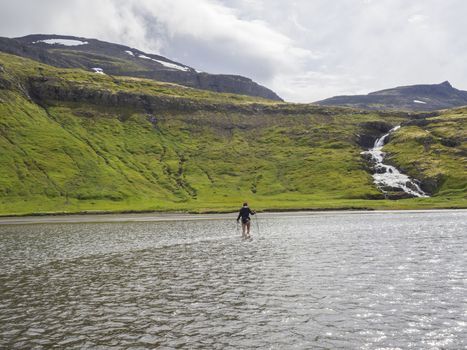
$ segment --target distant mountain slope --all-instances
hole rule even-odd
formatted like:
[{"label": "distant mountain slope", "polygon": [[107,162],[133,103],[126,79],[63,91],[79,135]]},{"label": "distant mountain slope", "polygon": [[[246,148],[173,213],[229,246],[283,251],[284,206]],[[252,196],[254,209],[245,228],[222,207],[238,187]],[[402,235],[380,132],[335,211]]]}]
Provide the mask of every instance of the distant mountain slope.
[{"label": "distant mountain slope", "polygon": [[430,111],[463,106],[467,105],[467,92],[453,88],[449,82],[445,80],[442,84],[405,86],[373,92],[366,95],[337,96],[316,102],[315,103],[320,105],[337,106],[344,106],[374,110],[397,110],[420,111]]},{"label": "distant mountain slope", "polygon": [[113,75],[118,75],[147,78],[160,81],[171,82],[200,89],[214,91],[247,95],[282,101],[280,97],[272,91],[248,78],[235,75],[213,74],[197,71],[193,68],[158,55],[151,54],[129,47],[93,39],[70,36],[37,34],[13,39],[0,37],[0,51],[29,58],[54,66],[64,68],[78,68],[97,71]]}]

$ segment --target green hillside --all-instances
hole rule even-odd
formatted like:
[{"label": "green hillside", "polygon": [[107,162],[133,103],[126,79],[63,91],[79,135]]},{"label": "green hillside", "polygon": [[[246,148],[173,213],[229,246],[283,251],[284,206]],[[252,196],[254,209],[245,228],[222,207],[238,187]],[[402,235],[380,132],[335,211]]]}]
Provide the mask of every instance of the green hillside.
[{"label": "green hillside", "polygon": [[[282,103],[240,95],[214,93],[151,80],[103,75],[77,70],[55,68],[19,57],[0,53],[0,214],[95,211],[179,210],[200,212],[234,210],[246,199],[257,209],[407,208],[467,207],[466,134],[467,109],[452,110],[433,117],[412,120],[408,114],[371,112],[331,107]],[[425,181],[435,195],[431,198],[396,200],[386,200],[374,185],[359,143],[362,134],[367,133],[377,137],[374,125],[394,126],[401,123],[412,124],[400,129],[386,147],[391,155],[391,161],[407,170],[409,174]]]}]

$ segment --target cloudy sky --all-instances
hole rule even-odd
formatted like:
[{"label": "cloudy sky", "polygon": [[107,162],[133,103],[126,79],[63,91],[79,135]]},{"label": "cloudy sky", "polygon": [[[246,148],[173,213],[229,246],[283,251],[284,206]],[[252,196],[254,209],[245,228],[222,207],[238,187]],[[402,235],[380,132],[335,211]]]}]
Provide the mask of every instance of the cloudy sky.
[{"label": "cloudy sky", "polygon": [[467,90],[467,1],[459,0],[242,0],[0,0],[0,36],[13,37],[34,33],[63,34],[88,37],[125,44],[152,53],[157,53],[207,72],[239,74],[249,77],[275,91],[287,101],[309,102],[339,94],[359,94],[395,86],[423,83],[439,83],[448,79],[455,87]]}]

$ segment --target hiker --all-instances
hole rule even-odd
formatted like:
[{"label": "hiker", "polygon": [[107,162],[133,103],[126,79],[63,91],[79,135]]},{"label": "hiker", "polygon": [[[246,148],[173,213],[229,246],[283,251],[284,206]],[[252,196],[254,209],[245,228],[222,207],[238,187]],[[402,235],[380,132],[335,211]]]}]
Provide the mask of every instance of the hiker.
[{"label": "hiker", "polygon": [[247,202],[245,202],[239,212],[239,214],[237,218],[237,223],[241,217],[242,223],[242,237],[245,238],[249,238],[250,236],[250,214],[255,216],[256,212],[251,210],[249,207]]}]

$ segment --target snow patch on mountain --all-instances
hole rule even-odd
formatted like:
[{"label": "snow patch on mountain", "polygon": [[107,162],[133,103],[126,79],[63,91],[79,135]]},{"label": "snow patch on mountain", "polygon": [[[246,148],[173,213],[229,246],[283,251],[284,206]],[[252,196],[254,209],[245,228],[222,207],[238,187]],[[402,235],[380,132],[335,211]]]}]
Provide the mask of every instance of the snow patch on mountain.
[{"label": "snow patch on mountain", "polygon": [[164,66],[171,69],[175,69],[183,71],[189,71],[189,68],[184,66],[182,66],[172,63],[160,60],[154,59],[150,57],[144,55],[140,55],[137,57],[141,58],[151,60],[163,65]]},{"label": "snow patch on mountain", "polygon": [[190,68],[186,67],[175,64],[172,63],[159,60],[154,60],[156,61],[164,66],[169,68],[176,69],[184,71],[188,71],[189,69]]},{"label": "snow patch on mountain", "polygon": [[103,75],[105,74],[102,68],[94,67],[96,68],[91,68],[95,73],[99,74],[103,74]]},{"label": "snow patch on mountain", "polygon": [[51,45],[55,45],[72,46],[76,46],[88,44],[88,42],[84,41],[83,43],[83,41],[68,39],[47,39],[43,40],[39,40],[32,43],[34,44],[41,43],[45,43]]},{"label": "snow patch on mountain", "polygon": [[426,104],[426,102],[419,100],[413,100],[414,103],[422,104]]},{"label": "snow patch on mountain", "polygon": [[129,54],[129,55],[134,57],[135,55],[132,51],[126,50],[125,49],[125,53]]}]

